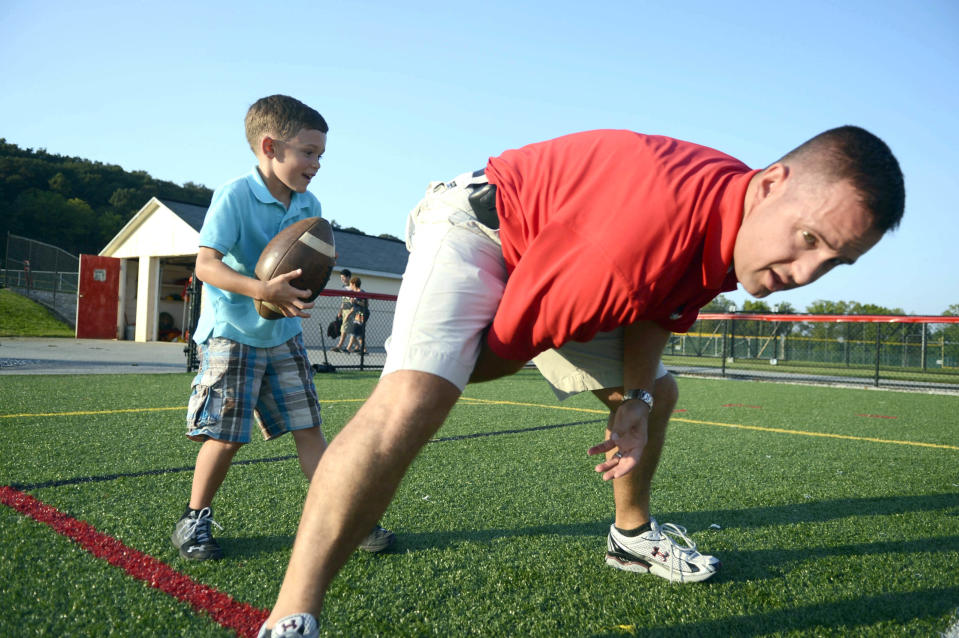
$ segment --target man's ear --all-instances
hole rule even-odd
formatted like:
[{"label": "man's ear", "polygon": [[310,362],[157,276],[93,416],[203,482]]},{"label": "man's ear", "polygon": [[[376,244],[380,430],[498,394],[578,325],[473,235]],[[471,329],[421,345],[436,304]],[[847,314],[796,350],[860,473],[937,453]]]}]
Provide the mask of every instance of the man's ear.
[{"label": "man's ear", "polygon": [[778,194],[785,185],[791,175],[791,168],[780,162],[776,162],[763,170],[760,176],[759,188],[757,190],[757,197],[764,199],[769,196],[774,194]]}]

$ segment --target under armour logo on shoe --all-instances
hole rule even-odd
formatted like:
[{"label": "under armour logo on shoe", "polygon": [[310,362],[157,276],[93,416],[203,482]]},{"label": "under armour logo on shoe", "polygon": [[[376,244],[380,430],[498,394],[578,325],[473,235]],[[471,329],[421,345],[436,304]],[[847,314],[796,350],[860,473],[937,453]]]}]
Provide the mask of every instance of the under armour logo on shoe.
[{"label": "under armour logo on shoe", "polygon": [[668,559],[669,555],[668,553],[661,552],[659,547],[654,547],[651,553],[651,555],[658,558],[664,562]]},{"label": "under armour logo on shoe", "polygon": [[291,630],[296,630],[300,628],[300,622],[298,618],[292,618],[281,623],[279,628],[284,632]]}]

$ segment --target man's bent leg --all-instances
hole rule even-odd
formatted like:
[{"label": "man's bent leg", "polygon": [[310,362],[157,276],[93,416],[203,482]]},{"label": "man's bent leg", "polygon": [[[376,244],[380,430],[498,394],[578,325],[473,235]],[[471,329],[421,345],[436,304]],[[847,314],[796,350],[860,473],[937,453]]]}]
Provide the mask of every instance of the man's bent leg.
[{"label": "man's bent leg", "polygon": [[271,627],[276,620],[292,614],[307,612],[318,616],[329,583],[386,509],[410,463],[443,422],[459,396],[460,390],[447,380],[432,374],[400,369],[383,377],[370,397],[340,433],[333,439],[316,469],[304,508],[287,572],[275,606],[266,624]]},{"label": "man's bent leg", "polygon": [[[648,439],[641,456],[639,465],[630,473],[613,481],[613,489],[616,509],[615,526],[621,529],[634,529],[648,523],[650,519],[650,499],[651,483],[657,468],[665,441],[665,435],[669,419],[678,399],[678,387],[672,375],[667,374],[656,380],[653,393],[654,397],[654,407],[648,422]],[[613,416],[622,399],[622,388],[593,391],[595,395],[611,410],[605,436],[609,438]],[[612,451],[606,457],[612,456]]]},{"label": "man's bent leg", "polygon": [[524,367],[527,362],[505,359],[493,353],[484,338],[481,343],[478,358],[470,377],[469,383],[479,383],[497,379],[514,374]]}]

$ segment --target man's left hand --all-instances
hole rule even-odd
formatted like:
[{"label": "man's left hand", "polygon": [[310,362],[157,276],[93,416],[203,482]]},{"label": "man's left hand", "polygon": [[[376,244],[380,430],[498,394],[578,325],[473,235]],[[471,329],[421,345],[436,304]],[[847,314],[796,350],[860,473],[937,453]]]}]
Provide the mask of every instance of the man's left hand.
[{"label": "man's left hand", "polygon": [[649,414],[649,407],[641,401],[631,400],[620,405],[614,416],[609,438],[605,441],[588,449],[588,455],[602,454],[617,450],[606,461],[597,465],[595,471],[601,473],[603,480],[607,481],[625,476],[637,466],[647,441],[647,426]]}]

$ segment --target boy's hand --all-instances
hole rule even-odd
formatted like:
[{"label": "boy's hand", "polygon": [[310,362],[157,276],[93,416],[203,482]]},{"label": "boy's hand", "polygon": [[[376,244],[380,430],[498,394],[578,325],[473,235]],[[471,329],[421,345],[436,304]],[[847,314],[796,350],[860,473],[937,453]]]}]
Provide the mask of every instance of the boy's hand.
[{"label": "boy's hand", "polygon": [[303,311],[311,308],[316,304],[302,300],[311,295],[311,291],[297,288],[291,285],[290,281],[302,275],[302,269],[297,269],[264,282],[262,287],[263,293],[258,299],[271,303],[286,317],[294,317],[309,318],[310,314]]}]

